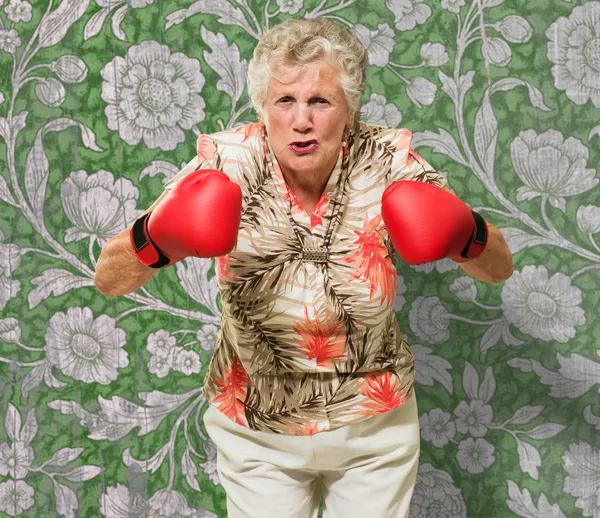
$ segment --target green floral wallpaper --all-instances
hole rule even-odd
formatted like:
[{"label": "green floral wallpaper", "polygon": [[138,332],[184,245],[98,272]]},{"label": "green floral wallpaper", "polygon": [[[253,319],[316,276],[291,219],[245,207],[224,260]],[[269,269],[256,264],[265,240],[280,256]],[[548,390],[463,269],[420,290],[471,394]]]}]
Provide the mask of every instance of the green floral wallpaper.
[{"label": "green floral wallpaper", "polygon": [[202,417],[207,405],[200,391],[218,331],[220,308],[213,261],[190,258],[160,273],[134,294],[108,299],[93,286],[94,267],[103,243],[127,226],[161,194],[163,184],[194,156],[196,136],[253,121],[244,80],[251,52],[265,28],[291,16],[326,16],[353,30],[369,50],[369,84],[361,106],[363,121],[411,129],[417,150],[447,177],[454,192],[502,230],[516,258],[513,277],[495,286],[473,280],[448,260],[415,268],[400,263],[395,309],[415,354],[422,445],[421,466],[410,512],[413,518],[575,518],[600,516],[600,312],[600,197],[598,173],[600,154],[600,1],[547,0],[61,0],[0,0],[0,516],[45,517],[226,517],[225,497],[215,466],[215,448],[203,428]]}]

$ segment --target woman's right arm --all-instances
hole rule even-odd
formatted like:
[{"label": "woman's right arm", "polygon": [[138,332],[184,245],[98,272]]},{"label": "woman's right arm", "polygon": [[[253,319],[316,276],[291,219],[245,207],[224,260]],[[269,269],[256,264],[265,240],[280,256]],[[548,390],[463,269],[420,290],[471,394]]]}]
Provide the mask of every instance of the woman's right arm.
[{"label": "woman's right arm", "polygon": [[[94,279],[95,286],[102,294],[111,297],[132,293],[149,281],[158,270],[142,264],[137,259],[130,243],[130,237],[131,225],[106,242],[98,259]],[[146,212],[152,211],[157,204],[165,197],[168,191],[164,191]]]}]

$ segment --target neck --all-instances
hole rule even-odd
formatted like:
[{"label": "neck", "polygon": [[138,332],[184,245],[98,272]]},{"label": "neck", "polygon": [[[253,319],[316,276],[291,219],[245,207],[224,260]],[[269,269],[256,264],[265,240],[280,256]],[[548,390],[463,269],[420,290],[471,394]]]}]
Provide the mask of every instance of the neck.
[{"label": "neck", "polygon": [[305,174],[299,174],[289,170],[282,169],[282,174],[286,182],[293,192],[301,192],[306,193],[306,195],[318,197],[321,195],[324,190],[331,175],[332,170],[326,174],[313,174],[309,175]]}]

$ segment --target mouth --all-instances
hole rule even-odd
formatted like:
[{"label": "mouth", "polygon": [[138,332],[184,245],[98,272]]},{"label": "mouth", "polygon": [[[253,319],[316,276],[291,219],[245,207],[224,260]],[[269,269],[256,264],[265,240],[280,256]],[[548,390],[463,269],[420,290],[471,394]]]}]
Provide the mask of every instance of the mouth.
[{"label": "mouth", "polygon": [[317,140],[311,139],[313,140],[290,142],[289,146],[292,151],[297,154],[304,154],[309,152],[316,148],[318,144]]}]

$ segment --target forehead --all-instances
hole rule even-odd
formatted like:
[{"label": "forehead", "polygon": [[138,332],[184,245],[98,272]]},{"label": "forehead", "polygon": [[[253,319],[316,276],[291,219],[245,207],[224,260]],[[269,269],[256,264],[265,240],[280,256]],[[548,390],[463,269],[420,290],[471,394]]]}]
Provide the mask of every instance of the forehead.
[{"label": "forehead", "polygon": [[343,90],[338,69],[328,64],[320,63],[315,63],[306,65],[302,67],[280,66],[274,71],[274,75],[270,76],[268,84],[268,94],[280,94],[284,92],[298,92],[307,93],[326,92],[332,95],[343,95]]}]

